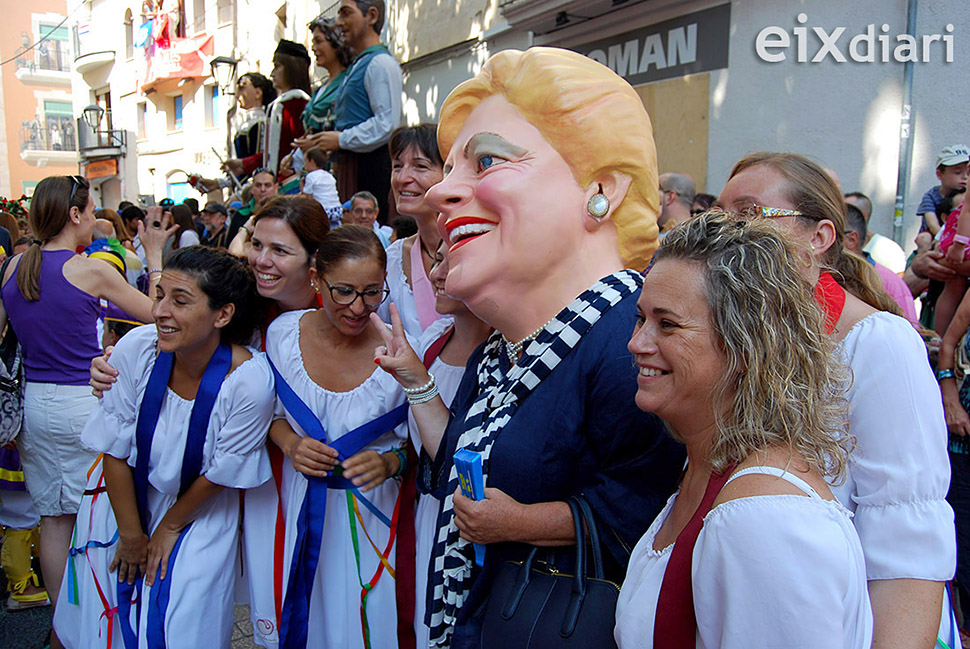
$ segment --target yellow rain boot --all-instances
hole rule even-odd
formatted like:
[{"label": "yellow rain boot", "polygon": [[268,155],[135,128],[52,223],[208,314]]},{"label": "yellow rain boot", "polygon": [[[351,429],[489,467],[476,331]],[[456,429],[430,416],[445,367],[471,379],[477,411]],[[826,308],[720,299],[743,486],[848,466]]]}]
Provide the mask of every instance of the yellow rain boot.
[{"label": "yellow rain boot", "polygon": [[10,595],[7,601],[7,610],[12,611],[50,605],[47,590],[39,588],[38,576],[31,569],[31,549],[34,530],[15,530],[7,529],[0,552],[0,561],[7,578]]}]

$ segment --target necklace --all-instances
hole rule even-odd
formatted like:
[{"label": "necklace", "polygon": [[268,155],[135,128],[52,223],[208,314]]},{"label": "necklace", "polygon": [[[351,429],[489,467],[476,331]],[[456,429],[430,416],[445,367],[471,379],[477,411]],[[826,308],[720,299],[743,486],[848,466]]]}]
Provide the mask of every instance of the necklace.
[{"label": "necklace", "polygon": [[526,337],[517,342],[510,342],[503,334],[502,337],[506,347],[506,351],[511,365],[515,365],[521,354],[526,344],[537,337],[544,329],[556,319],[555,316],[539,327]]},{"label": "necklace", "polygon": [[418,240],[419,244],[423,253],[433,262],[434,258],[433,254],[426,249],[423,240],[422,241],[419,235]]}]

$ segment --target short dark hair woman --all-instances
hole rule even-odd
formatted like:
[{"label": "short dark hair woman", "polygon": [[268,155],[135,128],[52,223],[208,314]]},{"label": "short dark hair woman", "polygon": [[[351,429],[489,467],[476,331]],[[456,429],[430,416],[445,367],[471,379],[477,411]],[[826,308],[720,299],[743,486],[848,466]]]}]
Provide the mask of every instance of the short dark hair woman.
[{"label": "short dark hair woman", "polygon": [[[195,646],[226,647],[232,634],[235,576],[239,553],[240,490],[258,487],[272,478],[265,442],[274,407],[273,375],[264,355],[247,347],[258,319],[253,315],[257,297],[252,275],[245,265],[224,251],[201,246],[178,249],[167,262],[155,292],[153,323],[130,331],[118,344],[112,358],[122,371],[117,385],[106,395],[85,426],[81,437],[83,446],[103,454],[102,468],[91,473],[74,536],[74,545],[84,551],[72,557],[71,579],[76,583],[76,605],[57,607],[55,629],[74,646],[103,634],[105,608],[118,610],[107,622],[109,631],[120,637],[128,624],[140,639],[152,637],[163,643],[166,630],[173,644],[185,642]],[[134,583],[143,574],[144,586]]]}]

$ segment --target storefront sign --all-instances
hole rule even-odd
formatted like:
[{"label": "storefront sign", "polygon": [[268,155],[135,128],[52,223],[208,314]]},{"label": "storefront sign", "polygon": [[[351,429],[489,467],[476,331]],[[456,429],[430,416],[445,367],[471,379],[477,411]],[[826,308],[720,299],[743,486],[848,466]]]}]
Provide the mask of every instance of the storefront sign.
[{"label": "storefront sign", "polygon": [[85,168],[85,174],[86,178],[91,179],[118,176],[118,163],[117,159],[108,159],[89,162]]},{"label": "storefront sign", "polygon": [[572,49],[609,67],[633,85],[637,85],[727,67],[730,30],[730,4],[724,4],[580,46]]}]

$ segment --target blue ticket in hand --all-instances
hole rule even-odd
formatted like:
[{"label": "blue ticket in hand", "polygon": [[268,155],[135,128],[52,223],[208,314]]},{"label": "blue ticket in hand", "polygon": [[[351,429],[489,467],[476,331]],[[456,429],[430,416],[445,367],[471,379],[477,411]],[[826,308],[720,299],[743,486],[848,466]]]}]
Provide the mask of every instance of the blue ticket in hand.
[{"label": "blue ticket in hand", "polygon": [[[455,454],[453,459],[459,479],[460,487],[463,495],[475,501],[484,499],[484,485],[481,453],[465,449],[460,449]],[[482,545],[475,543],[474,547],[475,553],[475,563],[479,566],[483,566],[485,549]]]}]

